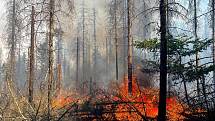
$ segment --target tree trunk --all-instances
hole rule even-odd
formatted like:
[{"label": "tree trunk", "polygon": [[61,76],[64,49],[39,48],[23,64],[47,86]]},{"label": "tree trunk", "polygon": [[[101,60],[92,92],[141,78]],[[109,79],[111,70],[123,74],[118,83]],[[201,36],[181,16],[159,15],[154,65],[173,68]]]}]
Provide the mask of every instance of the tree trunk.
[{"label": "tree trunk", "polygon": [[92,66],[91,63],[91,44],[87,44],[86,48],[87,47],[86,55],[87,53],[87,63],[88,67],[86,68],[87,72],[86,75],[87,75],[86,79],[87,83],[89,83],[91,78],[92,78],[92,74],[91,67]]},{"label": "tree trunk", "polygon": [[49,44],[48,51],[48,59],[49,63],[48,68],[48,72],[49,76],[48,81],[48,121],[52,120],[50,119],[51,115],[51,103],[52,93],[51,95],[52,90],[53,76],[53,50],[54,52],[53,43],[53,38],[54,34],[53,36],[54,24],[54,0],[50,0],[50,6],[49,15],[50,13],[49,20],[49,39],[48,46]]},{"label": "tree trunk", "polygon": [[161,43],[160,48],[160,86],[159,101],[158,121],[165,121],[166,119],[166,102],[167,84],[167,40],[166,36],[167,32],[166,23],[166,0],[160,0],[160,30],[161,34],[160,39]]},{"label": "tree trunk", "polygon": [[118,39],[117,35],[118,37],[117,32],[117,2],[118,1],[114,0],[114,32],[115,46],[115,59],[116,73],[116,79],[117,81],[119,77],[118,70]]},{"label": "tree trunk", "polygon": [[127,35],[128,43],[128,91],[129,95],[132,95],[132,73],[133,75],[132,68],[132,51],[133,51],[132,47],[131,32],[130,34],[131,30],[130,15],[130,0],[127,0],[127,24],[128,28],[127,33],[128,31]]},{"label": "tree trunk", "polygon": [[15,50],[16,46],[15,35],[16,34],[15,31],[15,27],[16,13],[16,2],[17,1],[13,0],[13,6],[12,21],[12,38],[11,42],[12,40],[11,45],[12,43],[11,47],[10,62],[9,77],[11,81],[14,81],[15,75]]},{"label": "tree trunk", "polygon": [[82,52],[83,50],[82,54],[83,58],[82,56],[83,59],[82,62],[83,60],[82,65],[82,84],[85,80],[86,81],[85,75],[86,77],[85,68],[85,0],[83,0],[83,4],[82,2],[83,6],[82,11],[82,18],[83,16],[82,21],[82,26],[83,24],[82,28],[83,26],[82,31],[82,50],[83,48]]},{"label": "tree trunk", "polygon": [[[126,42],[127,38],[126,35],[127,37],[127,29],[126,16],[126,12],[123,12],[123,75],[124,79],[126,74],[127,74],[127,60],[126,62],[127,58],[127,50],[128,52],[127,47],[127,40]],[[123,11],[126,11],[126,6],[127,6],[126,2],[128,1],[124,0],[123,3]]]},{"label": "tree trunk", "polygon": [[76,52],[77,50],[76,55],[77,53],[76,60],[76,91],[78,91],[79,87],[79,39],[77,36],[77,46],[76,50],[77,48]]},{"label": "tree trunk", "polygon": [[34,19],[35,15],[35,10],[34,6],[32,6],[31,21],[31,39],[30,54],[30,68],[29,72],[30,70],[29,77],[29,98],[28,96],[29,103],[32,103],[33,101],[33,91],[34,75],[34,66],[35,62],[34,62],[35,60],[35,56],[34,58],[35,54],[34,56],[35,50],[34,48],[35,44],[34,46],[35,40],[35,30],[34,26],[35,22],[35,17]]},{"label": "tree trunk", "polygon": [[[196,0],[192,1],[194,2],[194,38],[197,44],[198,35],[197,34],[197,9]],[[196,82],[197,80],[197,95],[200,100],[200,82],[199,81],[201,80],[197,79]],[[198,61],[199,55],[198,57],[198,53],[197,51],[195,55],[196,63],[196,70],[198,70],[199,60]]]},{"label": "tree trunk", "polygon": [[93,15],[93,31],[94,45],[94,51],[93,66],[93,77],[94,81],[97,81],[98,78],[96,77],[98,77],[97,74],[98,73],[97,68],[97,45],[96,30],[96,13],[95,4],[94,2]]},{"label": "tree trunk", "polygon": [[109,67],[108,69],[109,64],[108,61],[109,63],[108,59],[109,61],[108,53],[109,49],[108,51],[108,38],[106,38],[105,44],[106,48],[105,46],[106,50],[105,48],[105,54],[106,58],[105,56],[106,62],[105,70],[106,74],[106,80],[108,83],[109,77],[108,79],[109,75]]}]

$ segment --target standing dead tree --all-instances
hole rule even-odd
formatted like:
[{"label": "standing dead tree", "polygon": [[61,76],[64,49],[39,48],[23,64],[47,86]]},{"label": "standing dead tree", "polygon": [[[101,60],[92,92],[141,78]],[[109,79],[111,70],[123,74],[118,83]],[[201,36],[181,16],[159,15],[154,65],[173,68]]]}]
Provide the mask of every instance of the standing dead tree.
[{"label": "standing dead tree", "polygon": [[86,63],[86,62],[85,58],[86,60],[85,55],[86,57],[85,52],[85,0],[83,0],[82,3],[82,8],[83,6],[82,11],[82,57],[83,55],[82,59],[83,57],[82,62],[82,81],[84,82],[86,79],[86,72],[85,71],[86,67],[85,69]]},{"label": "standing dead tree", "polygon": [[80,49],[79,51],[80,47],[79,49],[80,45],[79,47],[79,37],[77,37],[77,41],[76,45],[77,43],[76,50],[76,91],[78,91],[79,83],[79,59],[80,61],[79,53]]},{"label": "standing dead tree", "polygon": [[97,22],[96,16],[97,18],[96,14],[95,1],[96,0],[94,0],[93,11],[93,32],[94,46],[94,52],[93,57],[94,55],[93,60],[93,69],[94,73],[93,74],[93,78],[95,82],[98,81],[98,74],[97,76],[98,71],[96,70],[98,70],[97,65],[98,65],[97,58],[98,60],[97,56],[98,50],[98,46],[97,42],[98,44],[97,39],[97,27],[96,29],[97,25],[96,21]]},{"label": "standing dead tree", "polygon": [[34,76],[35,78],[34,73],[34,67],[35,61],[34,63],[35,59],[35,44],[34,46],[35,42],[35,9],[33,4],[32,6],[31,21],[31,38],[30,53],[30,67],[29,80],[28,85],[29,83],[28,91],[29,89],[29,94],[28,99],[29,103],[32,103],[33,101],[33,90]]},{"label": "standing dead tree", "polygon": [[131,43],[133,43],[131,37],[131,27],[130,14],[131,0],[127,0],[127,32],[128,48],[128,91],[131,96],[132,94],[132,81],[133,75],[132,68],[133,70],[132,65],[132,53],[133,49],[132,48],[133,44]]},{"label": "standing dead tree", "polygon": [[9,76],[9,80],[14,81],[15,77],[15,54],[16,42],[15,38],[16,30],[15,31],[16,27],[15,28],[16,24],[15,22],[16,18],[16,0],[13,0],[12,3],[12,16],[11,20],[12,18],[11,22],[12,20],[11,24],[12,28],[11,26],[11,35],[9,35],[11,40],[12,41],[8,44],[11,44],[10,56],[9,73],[8,72]]},{"label": "standing dead tree", "polygon": [[49,62],[48,66],[49,64],[48,69],[48,120],[52,120],[50,119],[51,117],[50,118],[51,114],[51,93],[52,89],[53,77],[53,53],[54,49],[53,46],[54,48],[53,43],[53,38],[54,34],[53,36],[54,24],[54,5],[55,1],[54,0],[50,0],[49,3],[49,35],[48,48]]},{"label": "standing dead tree", "polygon": [[118,63],[118,42],[117,27],[117,2],[118,1],[114,0],[114,32],[115,46],[115,57],[116,71],[116,80],[120,79],[119,78],[119,74]]}]

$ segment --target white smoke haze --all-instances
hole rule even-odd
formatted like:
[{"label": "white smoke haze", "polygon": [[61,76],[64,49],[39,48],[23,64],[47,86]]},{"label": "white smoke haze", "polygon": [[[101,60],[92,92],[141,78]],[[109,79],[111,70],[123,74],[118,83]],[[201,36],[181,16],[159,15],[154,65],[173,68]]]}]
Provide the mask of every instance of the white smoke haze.
[{"label": "white smoke haze", "polygon": [[[109,75],[106,74],[106,39],[110,36],[114,35],[108,35],[107,30],[110,26],[108,24],[109,14],[109,10],[108,5],[111,0],[85,0],[85,7],[84,5],[85,12],[85,37],[87,45],[85,46],[90,46],[89,55],[89,61],[91,61],[90,65],[86,65],[90,68],[87,72],[88,78],[92,77],[93,67],[93,53],[95,45],[94,46],[93,29],[93,9],[95,6],[96,14],[96,35],[98,54],[98,63],[99,63],[97,68],[98,78],[99,83],[105,83],[103,86],[107,85],[110,80],[115,80],[116,73],[115,64],[115,57],[114,53],[115,49],[114,44],[114,39],[107,41],[112,41],[111,44],[113,44],[109,51],[111,51],[110,56],[111,59],[109,63]],[[74,12],[68,16],[61,13],[57,13],[57,18],[55,18],[56,22],[55,23],[55,28],[57,29],[61,28],[63,32],[62,37],[62,43],[63,45],[61,49],[61,61],[67,63],[62,65],[63,67],[63,83],[66,87],[70,87],[76,85],[74,84],[76,77],[76,47],[77,43],[76,41],[78,36],[80,43],[78,44],[82,43],[82,32],[83,0],[74,0]],[[0,30],[1,36],[1,42],[0,46],[3,51],[3,60],[6,60],[8,56],[8,49],[6,41],[6,35],[5,31],[6,21],[6,10],[5,5],[7,1],[3,0],[0,0],[2,4],[0,6],[1,10],[0,15],[3,19],[0,20],[1,24],[0,25],[2,29]],[[127,62],[122,55],[123,51],[127,51],[121,46],[126,46],[123,40],[122,34],[122,30],[119,30],[119,36],[118,38],[120,42],[119,57],[119,80],[123,79],[123,75],[127,73],[126,68],[124,68],[123,61]],[[142,31],[141,27],[139,27],[138,19],[134,21],[133,33],[134,37],[135,38],[143,33],[137,33]],[[27,53],[30,41],[30,38],[28,38],[22,43],[22,47],[21,51],[27,55]],[[82,49],[81,45],[80,46],[80,60],[79,80],[83,76],[82,73],[82,65],[81,67],[82,59]],[[37,46],[38,46],[46,41],[44,35],[37,37]],[[151,34],[149,31],[147,37],[149,38],[157,33],[153,32]],[[58,36],[54,37],[55,43],[55,47],[57,44]],[[65,3],[61,9],[65,11],[67,3]],[[158,4],[152,1],[151,0],[152,6]],[[46,26],[40,28],[46,30]],[[57,53],[57,49],[55,52],[55,60]],[[121,25],[117,28],[121,29],[122,27]],[[140,8],[142,6],[137,4]],[[136,64],[134,63],[134,69]],[[25,79],[21,81],[26,81]],[[56,70],[56,64],[55,67]]]},{"label": "white smoke haze", "polygon": [[[90,46],[89,52],[91,54],[87,55],[90,56],[88,60],[91,61],[90,65],[86,65],[89,67],[88,73],[88,77],[92,76],[93,58],[94,41],[93,34],[93,9],[95,6],[96,14],[96,33],[97,47],[100,58],[99,62],[100,64],[98,68],[99,76],[100,74],[99,80],[103,81],[108,83],[107,79],[110,80],[115,80],[115,68],[114,53],[115,49],[114,44],[113,35],[108,35],[107,29],[109,25],[108,24],[108,20],[110,15],[108,5],[111,0],[85,0],[85,7],[84,5],[85,13],[85,37],[87,45]],[[79,39],[81,44],[82,42],[82,28],[83,4],[83,0],[74,0],[74,12],[68,16],[61,13],[57,13],[57,17],[59,21],[56,21],[55,26],[56,30],[57,29],[61,28],[63,32],[62,39],[62,43],[63,45],[61,49],[61,60],[67,62],[63,71],[64,75],[64,85],[73,85],[74,81],[76,78],[76,54],[77,36]],[[132,34],[134,41],[140,39],[145,39],[154,37],[158,37],[157,33],[159,26],[159,20],[158,11],[156,11],[146,15],[140,15],[132,21],[133,28],[132,29]],[[6,44],[6,32],[5,28],[6,24],[6,5],[5,5],[8,0],[1,0],[0,9],[0,15],[2,19],[0,19],[0,27],[3,29],[0,29],[0,48],[2,48],[2,60],[5,62],[8,56],[8,48]],[[105,60],[106,48],[105,44],[106,40],[110,36],[112,36],[112,40],[107,40],[112,42],[113,46],[111,49],[112,52],[110,57],[112,58],[109,72],[111,72],[109,76],[106,75],[105,64],[107,60]],[[138,50],[134,49],[134,57],[138,58],[136,62],[134,62],[133,68],[135,69],[142,59],[143,58],[152,58],[152,55],[149,53],[142,53]],[[119,48],[120,54],[119,61],[119,66],[120,80],[125,72],[126,75],[126,67],[125,69],[122,62],[127,60],[122,58],[122,52],[127,50],[124,48]],[[144,5],[142,0],[135,0],[134,5],[136,8],[132,11],[134,15],[138,14],[142,9]],[[145,1],[146,5],[144,9],[155,7],[157,7],[159,2],[156,0],[149,1]],[[123,41],[122,33],[124,33],[120,29],[123,26],[119,25],[119,35],[120,46],[122,46],[126,40]],[[22,52],[27,53],[27,49],[30,43],[27,39],[22,46]],[[180,19],[172,19],[177,24],[174,26],[182,26],[183,24]],[[40,44],[45,41],[44,37],[42,38],[38,37],[36,41]],[[80,61],[79,65],[82,63],[82,48],[80,44]],[[63,3],[62,11],[66,9],[66,3]],[[198,4],[202,4],[205,6],[209,2],[202,2]],[[199,14],[206,11],[205,7],[199,13]],[[184,25],[184,29],[189,28],[189,25]],[[179,1],[184,3],[185,5],[187,1],[181,0]],[[148,23],[153,23],[152,25],[145,27]],[[80,66],[80,77],[81,75],[82,67]],[[200,24],[204,24],[204,21],[200,21]],[[54,40],[57,41],[57,37],[56,36]],[[199,33],[203,33],[201,30]],[[55,47],[57,43],[55,42]],[[120,22],[123,20],[119,20]],[[57,52],[56,50],[55,56]]]}]

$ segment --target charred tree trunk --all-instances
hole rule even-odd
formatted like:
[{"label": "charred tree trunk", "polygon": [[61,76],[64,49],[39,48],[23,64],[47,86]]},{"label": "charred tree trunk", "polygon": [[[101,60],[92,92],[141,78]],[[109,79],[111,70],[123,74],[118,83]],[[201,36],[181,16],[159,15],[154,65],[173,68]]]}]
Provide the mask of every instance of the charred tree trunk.
[{"label": "charred tree trunk", "polygon": [[34,46],[35,40],[35,30],[34,26],[35,22],[35,10],[34,6],[32,6],[31,21],[31,39],[30,54],[30,68],[29,73],[30,71],[29,76],[29,86],[28,84],[29,88],[28,86],[29,91],[29,95],[28,99],[29,103],[33,103],[33,87],[34,83],[33,85],[34,81],[34,72],[35,56],[35,50],[34,48],[35,44]]},{"label": "charred tree trunk", "polygon": [[130,14],[130,5],[131,3],[130,2],[132,1],[128,0],[127,1],[127,24],[128,28],[127,28],[128,30],[127,31],[128,47],[128,91],[129,95],[132,95],[132,78],[133,74],[132,69],[132,50],[133,52],[132,45],[131,33],[131,29]]},{"label": "charred tree trunk", "polygon": [[49,76],[48,79],[48,121],[52,120],[50,119],[51,115],[51,103],[52,93],[51,95],[52,90],[53,76],[53,50],[54,52],[53,43],[53,38],[54,34],[53,36],[54,24],[54,0],[50,0],[49,7],[50,7],[49,10],[49,34],[48,49],[48,75]]},{"label": "charred tree trunk", "polygon": [[160,86],[159,101],[158,121],[165,121],[166,119],[166,102],[167,84],[167,36],[166,38],[167,32],[165,31],[167,31],[166,14],[166,0],[160,0],[160,34],[161,32],[160,37],[161,44],[160,47]]}]

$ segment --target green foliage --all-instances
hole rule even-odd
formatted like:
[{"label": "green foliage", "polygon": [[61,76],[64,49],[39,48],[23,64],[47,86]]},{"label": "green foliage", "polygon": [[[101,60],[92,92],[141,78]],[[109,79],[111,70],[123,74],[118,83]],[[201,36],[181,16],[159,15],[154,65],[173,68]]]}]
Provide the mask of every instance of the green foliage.
[{"label": "green foliage", "polygon": [[[212,71],[214,70],[215,66],[210,64],[213,62],[208,62],[204,64],[196,66],[196,60],[194,60],[194,58],[196,53],[200,53],[207,49],[212,43],[212,39],[202,39],[204,40],[199,39],[195,40],[191,37],[184,36],[178,37],[168,36],[167,46],[168,48],[168,73],[174,76],[172,79],[177,80],[183,77],[186,80],[190,82],[195,80],[204,78],[204,76],[208,74]],[[140,49],[145,49],[155,53],[159,51],[160,47],[160,42],[158,38],[153,38],[155,39],[150,39],[142,41],[137,41],[135,42],[135,46]],[[212,58],[210,57],[202,57],[204,58],[199,58],[198,61],[202,61],[205,59]],[[154,63],[156,63],[157,70],[159,70],[159,62],[155,61]],[[185,60],[186,58],[186,61],[182,61]]]},{"label": "green foliage", "polygon": [[136,41],[134,45],[138,48],[141,49],[147,49],[154,52],[155,51],[158,49],[159,45],[160,44],[158,39],[156,38],[152,39],[150,39],[143,41]]},{"label": "green foliage", "polygon": [[[198,52],[203,52],[201,51],[208,49],[206,48],[212,44],[212,39],[207,39],[199,40],[201,39],[194,40],[190,37],[185,36],[174,38],[171,36],[169,36],[168,39],[168,44],[167,42],[168,50],[168,55],[170,56],[180,54],[178,55],[185,56],[190,56],[196,54]],[[157,52],[159,50],[160,46],[160,42],[158,38],[152,38],[154,39],[149,39],[142,41],[135,41],[135,44],[136,48],[141,49],[146,49],[152,52]]]}]

